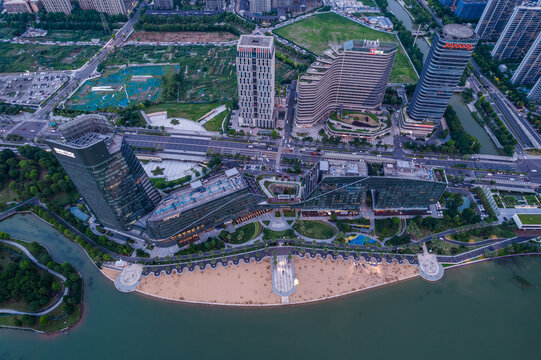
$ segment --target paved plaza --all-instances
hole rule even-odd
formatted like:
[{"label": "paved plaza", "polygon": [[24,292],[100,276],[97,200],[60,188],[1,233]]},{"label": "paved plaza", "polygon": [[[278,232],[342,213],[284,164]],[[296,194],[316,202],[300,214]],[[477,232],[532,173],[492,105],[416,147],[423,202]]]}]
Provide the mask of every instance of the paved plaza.
[{"label": "paved plaza", "polygon": [[423,245],[423,253],[418,254],[419,270],[420,276],[426,280],[431,281],[436,281],[441,279],[444,274],[444,270],[443,266],[439,263],[435,254],[432,254],[427,251],[426,242]]},{"label": "paved plaza", "polygon": [[114,282],[115,286],[119,291],[124,292],[131,292],[135,290],[139,285],[143,267],[138,264],[128,264],[123,262],[123,268],[121,272]]},{"label": "paved plaza", "polygon": [[294,292],[296,288],[295,275],[294,276],[293,261],[288,261],[288,256],[284,255],[278,255],[276,258],[276,265],[273,260],[271,263],[272,271],[272,286],[273,292],[282,297],[282,302],[288,302],[288,297]]}]

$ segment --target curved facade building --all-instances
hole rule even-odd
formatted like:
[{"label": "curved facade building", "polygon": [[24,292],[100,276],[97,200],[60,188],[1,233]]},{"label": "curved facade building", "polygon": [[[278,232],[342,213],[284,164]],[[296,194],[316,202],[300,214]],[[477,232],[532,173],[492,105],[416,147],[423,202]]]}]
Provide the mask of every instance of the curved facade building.
[{"label": "curved facade building", "polygon": [[325,119],[333,112],[341,109],[362,111],[377,110],[381,106],[392,68],[398,45],[394,43],[387,42],[350,40],[340,49],[327,50],[322,57],[309,68],[306,74],[302,76],[298,83],[298,101],[295,121],[297,126],[311,126]]},{"label": "curved facade building", "polygon": [[440,122],[456,87],[473,53],[478,40],[478,36],[473,29],[466,25],[448,24],[436,33],[428,56],[426,60],[417,86],[409,108],[409,114],[414,120],[423,121]]},{"label": "curved facade building", "polygon": [[158,191],[153,185],[128,144],[124,141],[122,136],[115,133],[112,127],[105,117],[98,115],[83,115],[66,124],[59,127],[64,137],[65,141],[46,141],[48,145],[69,176],[79,192],[84,198],[100,223],[107,227],[120,230],[129,229],[134,222],[153,209],[161,201],[161,196]]}]

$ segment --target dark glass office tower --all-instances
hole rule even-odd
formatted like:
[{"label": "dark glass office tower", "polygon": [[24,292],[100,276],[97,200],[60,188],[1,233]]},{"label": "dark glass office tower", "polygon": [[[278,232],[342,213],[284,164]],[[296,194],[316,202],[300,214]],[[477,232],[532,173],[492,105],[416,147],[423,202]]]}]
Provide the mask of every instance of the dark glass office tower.
[{"label": "dark glass office tower", "polygon": [[113,128],[104,116],[96,115],[83,115],[59,127],[65,140],[61,141],[47,141],[47,143],[101,224],[107,227],[120,230],[130,229],[132,224],[139,218],[152,210],[161,201],[161,196],[156,188],[152,184],[130,147],[126,144],[121,135],[114,133]]},{"label": "dark glass office tower", "polygon": [[424,66],[409,108],[409,115],[415,120],[439,123],[442,118],[451,97],[472,55],[479,38],[470,26],[455,24],[448,24],[435,34],[432,46]]}]

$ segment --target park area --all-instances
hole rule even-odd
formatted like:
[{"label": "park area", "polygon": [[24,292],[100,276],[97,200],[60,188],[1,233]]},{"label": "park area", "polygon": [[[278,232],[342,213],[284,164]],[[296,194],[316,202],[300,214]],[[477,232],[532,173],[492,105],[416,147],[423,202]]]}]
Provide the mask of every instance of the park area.
[{"label": "park area", "polygon": [[70,70],[79,68],[95,54],[99,48],[98,46],[58,46],[25,44],[17,44],[3,43],[0,49],[0,73],[19,72],[45,70]]},{"label": "park area", "polygon": [[111,54],[105,65],[141,64],[146,63],[173,63],[178,65],[183,76],[179,97],[179,102],[210,102],[230,99],[236,95],[235,47],[195,47],[188,46],[184,47],[146,46],[124,46]]},{"label": "park area", "polygon": [[235,35],[228,32],[201,32],[193,31],[171,32],[157,32],[137,31],[130,36],[129,41],[146,42],[185,42],[183,43],[192,42],[190,43],[199,42],[223,42],[232,41],[239,38]]},{"label": "park area", "polygon": [[[399,41],[394,34],[377,31],[356,23],[352,21],[334,13],[325,13],[311,16],[302,20],[275,30],[275,34],[312,52],[317,55],[321,55],[326,50],[334,46],[342,45],[346,40],[378,40],[398,43]],[[402,47],[399,45],[399,50],[396,56],[390,79],[391,83],[408,83],[413,84],[417,82],[418,78]]]},{"label": "park area", "polygon": [[329,239],[333,237],[336,232],[334,228],[330,225],[322,221],[297,220],[293,226],[293,229],[302,235],[312,239]]},{"label": "park area", "polygon": [[133,66],[121,68],[106,69],[99,78],[89,80],[82,86],[78,90],[69,100],[66,105],[67,108],[85,111],[96,111],[112,107],[125,107],[131,102],[141,102],[146,100],[155,101],[159,99],[162,83],[161,77],[166,74],[175,73],[179,71],[178,65],[149,65],[145,66]]}]

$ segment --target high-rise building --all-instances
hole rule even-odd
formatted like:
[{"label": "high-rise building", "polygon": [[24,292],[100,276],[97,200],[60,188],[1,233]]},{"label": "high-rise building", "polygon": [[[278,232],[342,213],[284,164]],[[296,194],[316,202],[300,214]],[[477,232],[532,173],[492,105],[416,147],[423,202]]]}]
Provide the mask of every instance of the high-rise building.
[{"label": "high-rise building", "polygon": [[112,127],[105,117],[98,115],[82,115],[61,126],[60,130],[65,140],[61,141],[46,140],[46,142],[67,173],[79,192],[84,198],[100,223],[109,228],[121,230],[130,228],[134,222],[154,208],[161,201],[161,195],[153,185],[131,149],[120,134],[115,133]]},{"label": "high-rise building", "polygon": [[453,93],[472,55],[479,38],[470,26],[455,24],[448,24],[435,34],[433,42],[411,102],[409,112],[412,119],[419,121],[428,121],[437,123],[441,120]]},{"label": "high-rise building", "polygon": [[3,5],[5,10],[8,14],[23,13],[33,13],[29,0],[6,0]]},{"label": "high-rise building", "polygon": [[297,86],[298,96],[297,110],[295,119],[297,126],[311,126],[322,120],[326,119],[332,112],[340,110],[356,110],[360,111],[377,110],[381,106],[392,68],[398,45],[390,42],[350,40],[344,43],[342,48],[327,50],[310,68],[300,79]]},{"label": "high-rise building", "polygon": [[519,59],[530,47],[538,35],[541,31],[541,5],[537,4],[524,4],[515,8],[496,44],[491,53],[494,59],[499,60]]},{"label": "high-rise building", "polygon": [[237,51],[236,60],[239,106],[239,125],[244,126],[267,128],[273,128],[275,124],[274,109],[275,83],[275,59],[274,38],[270,36],[241,35],[237,45]]},{"label": "high-rise building", "polygon": [[528,100],[535,103],[541,103],[541,77],[539,77],[537,81],[532,88],[527,96]]},{"label": "high-rise building", "polygon": [[280,8],[288,8],[292,6],[293,6],[293,0],[272,0],[271,2],[271,6],[273,9]]},{"label": "high-rise building", "polygon": [[454,14],[459,17],[464,19],[471,20],[480,18],[484,10],[487,5],[487,0],[458,0]]},{"label": "high-rise building", "polygon": [[66,14],[71,14],[72,9],[72,5],[70,1],[71,0],[42,0],[43,5],[47,13],[48,12],[62,12]]},{"label": "high-rise building", "polygon": [[249,0],[250,6],[250,11],[251,13],[260,14],[268,12],[272,11],[271,10],[272,0]]},{"label": "high-rise building", "polygon": [[225,0],[206,0],[205,5],[205,9],[208,10],[223,10],[225,7]]},{"label": "high-rise building", "polygon": [[174,8],[174,4],[173,0],[154,0],[154,8],[156,9],[165,10],[169,10]]},{"label": "high-rise building", "polygon": [[80,4],[81,9],[86,10],[94,10],[112,15],[126,14],[127,12],[124,1],[122,0],[78,0],[79,6]]},{"label": "high-rise building", "polygon": [[505,26],[512,13],[514,8],[522,2],[522,0],[489,0],[476,27],[476,32],[483,41],[493,42],[497,41]]},{"label": "high-rise building", "polygon": [[511,80],[512,83],[517,85],[532,84],[536,82],[541,75],[541,33],[540,33],[526,54],[524,58],[515,72],[512,77]]}]

